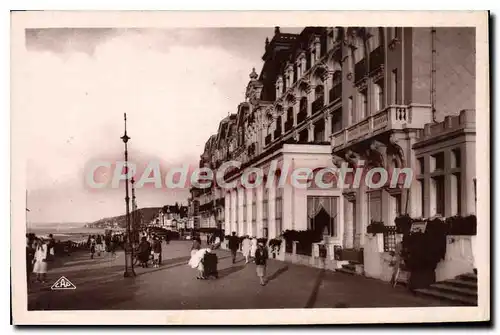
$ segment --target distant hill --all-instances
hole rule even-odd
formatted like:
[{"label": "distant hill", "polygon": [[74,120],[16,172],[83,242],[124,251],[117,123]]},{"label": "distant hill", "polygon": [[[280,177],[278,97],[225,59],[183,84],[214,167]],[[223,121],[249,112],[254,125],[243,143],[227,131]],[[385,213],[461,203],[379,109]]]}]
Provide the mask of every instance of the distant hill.
[{"label": "distant hill", "polygon": [[[126,215],[124,214],[119,216],[109,217],[98,220],[87,225],[88,227],[97,228],[101,228],[105,226],[109,223],[112,224],[117,223],[119,227],[126,228]],[[149,222],[153,220],[158,214],[162,207],[151,207],[147,208],[142,208],[137,210],[143,222]],[[134,212],[131,212],[130,215],[131,219],[132,219]]]}]

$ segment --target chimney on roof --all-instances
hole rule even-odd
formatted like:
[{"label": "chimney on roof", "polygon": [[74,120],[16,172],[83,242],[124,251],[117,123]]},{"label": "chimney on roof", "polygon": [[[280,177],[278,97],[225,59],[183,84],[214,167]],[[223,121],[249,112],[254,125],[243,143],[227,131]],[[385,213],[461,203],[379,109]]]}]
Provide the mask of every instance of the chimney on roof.
[{"label": "chimney on roof", "polygon": [[275,28],[275,35],[276,35],[280,34],[280,28],[281,27],[277,26]]},{"label": "chimney on roof", "polygon": [[265,44],[266,50],[269,44],[269,39],[270,38],[266,37]]}]

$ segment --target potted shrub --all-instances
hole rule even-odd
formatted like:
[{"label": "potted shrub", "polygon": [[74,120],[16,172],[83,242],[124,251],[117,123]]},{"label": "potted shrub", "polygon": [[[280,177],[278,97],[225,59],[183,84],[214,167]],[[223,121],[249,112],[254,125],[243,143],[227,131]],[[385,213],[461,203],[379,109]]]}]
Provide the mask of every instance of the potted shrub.
[{"label": "potted shrub", "polygon": [[403,251],[402,255],[406,266],[410,272],[410,276],[409,285],[410,289],[425,288],[429,286],[435,282],[435,270],[439,262],[445,257],[446,249],[446,239],[447,225],[441,220],[437,218],[427,221],[426,232],[416,232],[412,233],[408,232],[403,239]]},{"label": "potted shrub", "polygon": [[371,220],[371,222],[367,227],[367,233],[375,235],[380,233],[384,233],[385,231],[385,227],[384,222]]},{"label": "potted shrub", "polygon": [[477,235],[477,220],[475,215],[470,215],[465,217],[457,216],[451,217],[446,220],[449,225],[449,235],[460,235],[473,236]]},{"label": "potted shrub", "polygon": [[413,221],[411,217],[407,214],[399,216],[395,219],[396,231],[399,234],[407,234],[409,233],[411,229],[411,225]]},{"label": "potted shrub", "polygon": [[282,241],[281,239],[278,239],[274,238],[276,239],[271,239],[269,242],[269,246],[271,250],[271,252],[273,256],[273,258],[276,258],[276,254],[279,253]]}]

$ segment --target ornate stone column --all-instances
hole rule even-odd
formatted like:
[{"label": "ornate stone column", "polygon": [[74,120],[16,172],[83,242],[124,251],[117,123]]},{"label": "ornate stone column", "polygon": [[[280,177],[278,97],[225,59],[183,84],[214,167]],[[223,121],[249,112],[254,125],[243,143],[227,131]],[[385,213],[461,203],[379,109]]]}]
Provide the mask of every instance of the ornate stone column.
[{"label": "ornate stone column", "polygon": [[237,193],[235,189],[231,190],[231,230],[229,233],[230,236],[233,232],[237,232]]},{"label": "ornate stone column", "polygon": [[277,236],[276,227],[275,217],[276,203],[276,187],[274,184],[272,185],[267,185],[267,182],[264,186],[264,187],[268,187],[269,186],[268,191],[268,237],[269,239],[274,238]]},{"label": "ornate stone column", "polygon": [[324,102],[325,106],[331,103],[329,93],[331,88],[333,87],[332,82],[333,72],[328,71],[323,77],[322,79],[324,84]]},{"label": "ornate stone column", "polygon": [[314,124],[310,123],[308,126],[308,140],[309,142],[313,142],[314,140]]},{"label": "ornate stone column", "polygon": [[307,92],[307,117],[310,117],[312,114],[312,104],[314,100],[315,88],[315,86],[311,85],[310,85]]},{"label": "ornate stone column", "polygon": [[324,140],[325,142],[329,142],[332,134],[332,129],[331,125],[332,121],[332,116],[329,112],[325,113],[325,125]]},{"label": "ornate stone column", "polygon": [[257,188],[257,196],[256,203],[257,217],[256,221],[257,231],[257,238],[262,238],[263,236],[263,185],[259,185]]},{"label": "ornate stone column", "polygon": [[245,214],[246,216],[247,226],[246,230],[249,236],[252,236],[252,213],[253,193],[253,189],[249,188],[245,190],[246,194],[246,207],[247,211]]},{"label": "ornate stone column", "polygon": [[231,202],[231,196],[229,192],[225,192],[224,195],[224,208],[225,212],[224,219],[224,227],[225,233],[226,235],[230,234],[231,226],[230,210]]},{"label": "ornate stone column", "polygon": [[245,192],[245,189],[241,187],[237,188],[238,205],[237,212],[238,210],[237,219],[238,225],[237,223],[238,230],[237,232],[238,236],[243,236],[245,233],[245,228],[243,224],[244,218],[243,206],[244,196],[243,192]]}]

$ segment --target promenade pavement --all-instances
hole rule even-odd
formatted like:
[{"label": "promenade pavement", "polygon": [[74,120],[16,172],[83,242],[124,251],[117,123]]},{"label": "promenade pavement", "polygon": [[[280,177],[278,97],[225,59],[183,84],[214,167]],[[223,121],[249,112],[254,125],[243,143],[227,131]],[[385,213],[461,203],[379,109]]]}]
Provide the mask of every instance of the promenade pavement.
[{"label": "promenade pavement", "polygon": [[[187,266],[191,243],[184,241],[172,241],[169,245],[163,244],[163,265],[159,268],[135,268],[137,276],[133,278],[123,278],[124,256],[122,251],[115,256],[103,255],[92,260],[87,253],[81,252],[59,259],[49,271],[47,284],[30,283],[28,290],[28,310],[145,310],[236,309],[298,308],[368,307],[405,307],[446,306],[446,303],[434,299],[415,296],[402,287],[393,288],[388,284],[381,281],[272,260],[269,260],[267,271],[269,283],[265,286],[260,286],[255,270],[255,264],[245,264],[243,257],[239,255],[236,264],[232,264],[229,252],[218,249],[219,265],[219,279],[207,280],[196,280],[197,271]],[[63,275],[77,287],[73,290],[51,290],[52,284]]]}]

